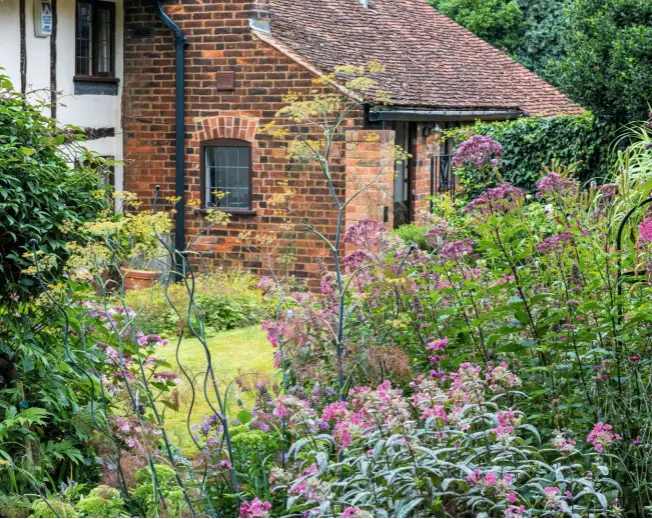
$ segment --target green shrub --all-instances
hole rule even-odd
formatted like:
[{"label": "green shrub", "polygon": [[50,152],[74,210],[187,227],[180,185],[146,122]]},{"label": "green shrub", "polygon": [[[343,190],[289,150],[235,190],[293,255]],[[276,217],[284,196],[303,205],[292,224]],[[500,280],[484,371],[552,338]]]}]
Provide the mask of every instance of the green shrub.
[{"label": "green shrub", "polygon": [[[195,317],[199,317],[209,335],[217,332],[256,324],[268,315],[270,306],[264,301],[261,293],[255,286],[255,280],[252,276],[239,272],[230,272],[220,271],[216,273],[201,275],[196,278],[194,300],[196,307]],[[178,334],[186,319],[180,319],[167,300],[164,286],[156,285],[150,289],[128,292],[125,297],[125,303],[137,313],[135,321],[136,326],[145,333],[165,334],[169,336]],[[168,295],[173,303],[182,313],[187,312],[189,301],[187,290],[183,285],[178,284],[168,287]],[[191,334],[186,325],[183,333]]]},{"label": "green shrub", "polygon": [[568,9],[569,30],[563,35],[569,52],[558,68],[558,81],[565,93],[601,117],[624,123],[643,119],[648,111],[652,97],[652,2],[636,0],[582,0],[569,2]]},{"label": "green shrub", "polygon": [[32,507],[33,513],[30,517],[37,518],[54,518],[58,517],[67,518],[74,518],[78,517],[74,507],[68,503],[54,499],[48,499],[47,502],[41,499],[39,499],[33,503]]},{"label": "green shrub", "polygon": [[540,178],[543,165],[550,166],[554,159],[563,165],[569,166],[575,164],[575,175],[582,183],[594,179],[600,181],[608,176],[608,148],[614,137],[615,126],[598,121],[589,112],[576,116],[560,116],[548,118],[525,118],[501,122],[478,122],[472,126],[462,127],[447,133],[459,143],[466,140],[473,135],[482,135],[491,137],[502,145],[504,152],[501,163],[500,171],[503,179],[527,190],[533,190],[535,181]]},{"label": "green shrub", "polygon": [[101,485],[91,490],[90,494],[83,498],[77,503],[76,508],[84,517],[119,517],[124,510],[124,502],[121,498],[120,492],[113,488],[105,485]]},{"label": "green shrub", "polygon": [[514,0],[430,0],[430,4],[443,14],[449,17],[487,42],[507,52],[514,51],[523,44],[524,28],[524,17],[518,2]]},{"label": "green shrub", "polygon": [[16,495],[0,494],[0,517],[11,518],[22,518],[29,517],[32,510],[32,503],[25,497]]},{"label": "green shrub", "polygon": [[29,259],[22,256],[31,251],[30,240],[36,240],[38,249],[48,259],[47,264],[55,269],[60,268],[67,254],[66,243],[79,239],[77,224],[94,219],[99,212],[106,207],[106,198],[102,194],[99,175],[93,170],[84,166],[71,166],[70,154],[78,156],[77,165],[96,160],[78,143],[84,137],[70,128],[57,130],[53,120],[42,115],[42,106],[25,103],[23,96],[14,90],[7,77],[0,74],[0,184],[0,296],[6,292],[27,294],[38,293],[36,281],[22,272],[31,266]]},{"label": "green shrub", "polygon": [[[183,512],[187,511],[188,507],[184,499],[184,490],[176,483],[176,473],[174,469],[165,465],[157,464],[153,466],[156,476],[156,487],[154,483],[154,478],[151,469],[147,467],[138,470],[135,475],[138,486],[133,493],[133,497],[139,501],[146,512],[146,517],[159,517],[164,511],[166,516],[175,517],[181,517]],[[165,502],[165,506],[161,500],[161,495]]]},{"label": "green shrub", "polygon": [[425,235],[428,229],[424,226],[413,223],[403,225],[392,232],[402,239],[407,245],[414,244],[418,246],[422,250],[429,250],[428,244],[425,238]]}]

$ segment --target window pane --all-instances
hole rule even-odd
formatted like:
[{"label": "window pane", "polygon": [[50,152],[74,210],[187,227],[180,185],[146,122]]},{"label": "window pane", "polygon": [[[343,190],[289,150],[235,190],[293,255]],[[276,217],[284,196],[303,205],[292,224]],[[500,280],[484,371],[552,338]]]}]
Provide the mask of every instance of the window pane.
[{"label": "window pane", "polygon": [[76,73],[79,75],[91,75],[92,71],[92,7],[90,3],[80,2],[77,6],[76,35]]},{"label": "window pane", "polygon": [[[250,151],[249,147],[231,146],[223,147],[205,147],[205,170],[207,190],[206,199],[210,205],[226,208],[235,208],[248,209],[250,204],[249,182],[250,166]],[[215,191],[220,191],[227,194],[219,199],[212,193]]]},{"label": "window pane", "polygon": [[108,76],[111,72],[112,42],[112,12],[109,8],[97,8],[97,43],[97,72]]}]

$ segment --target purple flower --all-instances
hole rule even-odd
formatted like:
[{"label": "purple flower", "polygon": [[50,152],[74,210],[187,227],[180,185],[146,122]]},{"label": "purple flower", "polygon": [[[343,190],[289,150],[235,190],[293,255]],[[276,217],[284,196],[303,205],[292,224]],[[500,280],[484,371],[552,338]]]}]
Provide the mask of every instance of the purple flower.
[{"label": "purple flower", "polygon": [[251,429],[256,429],[260,430],[264,432],[269,432],[271,427],[267,424],[261,421],[255,421],[250,424]]},{"label": "purple flower", "polygon": [[444,221],[439,225],[432,227],[426,232],[425,237],[426,242],[433,247],[439,245],[439,242],[444,239],[449,223]]},{"label": "purple flower", "polygon": [[440,257],[444,259],[451,260],[458,260],[465,256],[473,251],[473,242],[469,239],[465,239],[445,244],[441,249],[440,253]]},{"label": "purple flower", "polygon": [[269,513],[271,509],[272,505],[268,501],[263,502],[258,498],[256,498],[251,502],[244,500],[241,506],[240,511],[240,517],[245,518],[258,518],[269,517]]},{"label": "purple flower", "polygon": [[341,262],[346,272],[351,273],[359,270],[366,264],[370,262],[373,258],[370,253],[364,250],[359,249],[351,253],[350,253],[343,258]]},{"label": "purple flower", "polygon": [[607,202],[613,199],[613,197],[617,194],[619,186],[618,184],[605,184],[607,185],[599,186],[598,190],[603,201]]},{"label": "purple flower", "polygon": [[344,236],[344,242],[354,244],[364,248],[370,249],[379,244],[381,238],[387,231],[383,223],[375,220],[368,219],[364,219],[349,226]]},{"label": "purple flower", "polygon": [[446,338],[434,340],[428,343],[427,342],[426,348],[429,350],[434,351],[438,351],[445,348],[448,345],[449,341],[449,337],[444,337]]},{"label": "purple flower", "polygon": [[484,193],[469,203],[465,208],[465,212],[476,211],[483,213],[492,213],[496,211],[503,212],[513,209],[523,198],[525,193],[522,189],[513,186],[509,183],[503,183],[494,188],[487,189]]},{"label": "purple flower", "polygon": [[275,282],[273,278],[268,276],[263,276],[257,284],[256,287],[262,290],[268,290],[274,286]]},{"label": "purple flower", "polygon": [[154,378],[155,382],[163,383],[172,382],[177,383],[181,382],[179,375],[173,372],[159,372],[154,374]]},{"label": "purple flower", "polygon": [[536,196],[539,198],[543,198],[550,195],[559,195],[570,194],[575,195],[578,191],[578,185],[576,181],[569,179],[567,179],[556,173],[552,172],[536,182],[537,191]]},{"label": "purple flower", "polygon": [[545,239],[541,243],[537,245],[537,250],[542,254],[547,254],[554,250],[558,250],[563,247],[564,244],[572,239],[573,236],[571,232],[565,230],[563,233],[557,234]]},{"label": "purple flower", "polygon": [[469,139],[461,143],[455,152],[452,160],[452,164],[459,167],[466,165],[470,165],[476,168],[481,168],[488,164],[499,166],[504,152],[500,143],[488,136],[474,135]]}]

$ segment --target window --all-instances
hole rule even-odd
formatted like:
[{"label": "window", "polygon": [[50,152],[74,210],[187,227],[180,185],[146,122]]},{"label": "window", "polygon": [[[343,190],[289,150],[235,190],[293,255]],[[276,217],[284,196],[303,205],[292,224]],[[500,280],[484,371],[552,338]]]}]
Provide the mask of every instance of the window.
[{"label": "window", "polygon": [[113,78],[115,74],[114,66],[115,60],[115,4],[111,2],[95,1],[78,1],[76,5],[76,36],[75,71],[77,77],[88,78]]},{"label": "window", "polygon": [[[251,210],[251,142],[233,139],[216,139],[201,143],[201,165],[203,184],[203,199],[204,207],[246,212]],[[216,192],[225,193],[225,196],[217,196]]]},{"label": "window", "polygon": [[113,156],[102,156],[98,158],[110,161],[110,163],[105,163],[102,161],[97,161],[85,160],[82,162],[75,158],[75,167],[80,168],[89,168],[94,169],[98,175],[101,184],[111,186],[115,188],[115,170],[113,162],[114,158]]}]

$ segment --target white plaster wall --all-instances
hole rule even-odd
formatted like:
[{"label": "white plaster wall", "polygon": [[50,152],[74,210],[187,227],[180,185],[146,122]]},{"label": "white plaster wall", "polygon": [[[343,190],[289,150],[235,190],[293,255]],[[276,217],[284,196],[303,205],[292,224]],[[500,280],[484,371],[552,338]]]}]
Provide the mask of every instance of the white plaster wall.
[{"label": "white plaster wall", "polygon": [[19,14],[19,0],[0,0],[0,67],[5,69],[1,72],[10,77],[15,87],[20,88],[20,37]]},{"label": "white plaster wall", "polygon": [[[75,0],[57,0],[57,90],[60,94],[57,110],[57,118],[60,125],[71,124],[87,128],[115,128],[115,137],[87,141],[86,147],[104,156],[110,155],[119,161],[123,159],[121,117],[122,84],[118,83],[118,95],[74,95],[73,79],[75,71]],[[50,38],[39,38],[34,36],[33,0],[26,0],[27,91],[43,99],[49,99],[50,75]],[[20,89],[20,45],[19,0],[0,0],[0,65],[11,79],[16,89]],[[116,0],[116,57],[115,61],[116,77],[123,80],[123,0]],[[121,165],[116,165],[115,171],[116,189],[122,189],[123,169]]]}]

